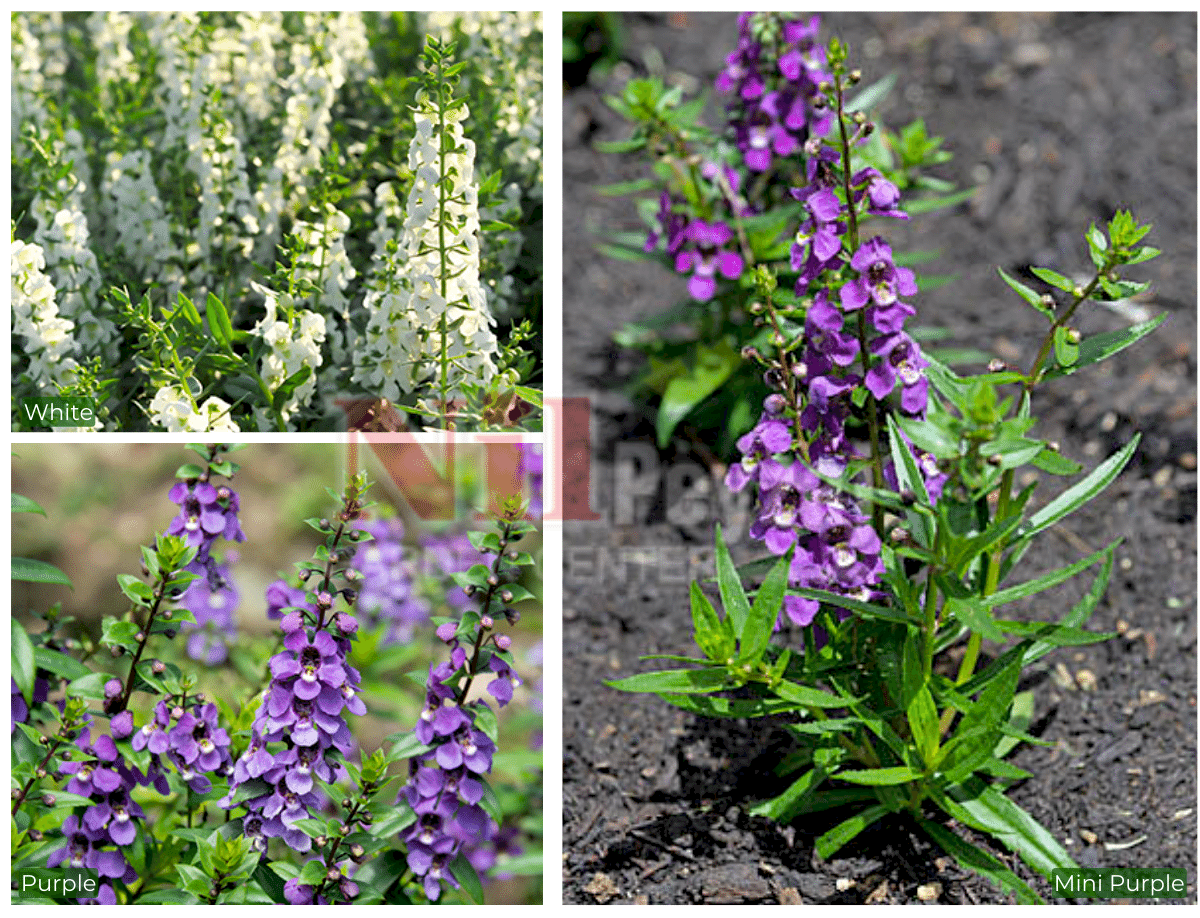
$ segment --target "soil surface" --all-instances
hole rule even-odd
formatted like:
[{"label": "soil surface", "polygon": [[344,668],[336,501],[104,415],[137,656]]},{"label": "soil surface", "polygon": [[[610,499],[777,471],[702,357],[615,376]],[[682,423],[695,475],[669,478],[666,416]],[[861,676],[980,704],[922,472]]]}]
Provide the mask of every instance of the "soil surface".
[{"label": "soil surface", "polygon": [[[941,249],[934,271],[957,273],[957,281],[917,297],[918,323],[949,329],[951,341],[1027,365],[1043,319],[1013,297],[995,271],[1048,265],[1066,273],[1087,270],[1082,231],[1124,206],[1155,227],[1148,240],[1166,253],[1128,275],[1153,281],[1153,292],[1120,310],[1095,306],[1080,319],[1085,335],[1169,312],[1165,327],[1105,365],[1044,387],[1034,401],[1041,434],[1090,467],[1141,430],[1144,439],[1136,459],[1101,499],[1044,535],[1026,576],[1067,563],[1121,535],[1117,570],[1090,627],[1122,633],[1104,644],[1049,654],[1024,685],[1037,691],[1036,731],[1053,746],[1020,748],[1010,760],[1035,775],[1009,794],[1047,827],[1083,867],[1188,867],[1191,900],[1196,882],[1196,249],[1196,19],[1194,15],[843,14],[825,17],[823,35],[844,37],[867,83],[894,69],[902,77],[880,115],[892,127],[921,116],[956,156],[936,173],[979,192],[968,202],[888,232],[898,250]],[[718,500],[720,467],[687,444],[659,454],[647,416],[621,393],[640,361],[610,342],[622,323],[658,312],[684,295],[685,281],[655,266],[609,261],[593,250],[597,231],[639,227],[629,199],[600,197],[596,187],[649,174],[642,160],[597,153],[595,141],[625,139],[629,131],[601,102],[630,76],[657,70],[693,89],[708,87],[737,38],[734,15],[626,14],[622,65],[564,96],[565,395],[593,398],[591,501],[601,520],[566,524],[564,620],[564,900],[573,903],[860,903],[1007,901],[991,884],[961,870],[905,821],[878,823],[826,864],[813,853],[813,840],[833,823],[816,816],[787,827],[746,815],[750,805],[779,785],[770,770],[787,741],[769,722],[704,721],[650,696],[625,695],[603,687],[604,680],[662,666],[637,660],[643,654],[691,652],[687,581],[711,574],[711,524],[720,519],[732,537],[746,530],[745,505]],[[1046,896],[1048,885],[999,845],[976,838]],[[1033,613],[1060,612],[1078,594],[1067,591]],[[760,554],[744,540],[734,550],[738,561]]]}]

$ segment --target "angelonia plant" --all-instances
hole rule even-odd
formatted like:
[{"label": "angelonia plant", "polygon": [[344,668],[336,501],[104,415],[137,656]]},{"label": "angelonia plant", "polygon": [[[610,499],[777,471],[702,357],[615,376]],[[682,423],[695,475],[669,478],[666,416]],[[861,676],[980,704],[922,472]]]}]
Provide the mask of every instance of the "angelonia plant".
[{"label": "angelonia plant", "polygon": [[[607,103],[634,125],[630,139],[599,144],[604,151],[644,154],[652,159],[654,177],[604,188],[601,193],[619,195],[656,191],[636,204],[651,231],[614,233],[602,249],[615,258],[658,261],[686,281],[687,298],[669,309],[620,329],[616,343],[643,351],[649,359],[637,391],[655,410],[659,445],[665,447],[674,435],[715,437],[706,447],[727,458],[734,454],[734,431],[749,425],[768,388],[739,352],[763,336],[746,317],[746,292],[754,282],[754,267],[792,257],[794,272],[813,271],[836,254],[837,228],[827,190],[830,152],[805,150],[807,143],[828,137],[836,122],[819,87],[831,77],[826,49],[818,42],[819,19],[745,13],[740,15],[737,45],[714,85],[725,106],[725,120],[718,130],[702,124],[705,96],[684,101],[680,87],[668,87],[656,78],[631,81]],[[870,200],[870,212],[899,218],[956,204],[969,195],[926,171],[951,159],[938,137],[929,137],[921,120],[894,132],[875,120],[866,130],[866,112],[885,98],[895,81],[893,76],[858,90],[843,103],[855,144],[854,193]],[[911,195],[903,213],[894,205],[902,191]],[[812,245],[792,241],[801,226]]]},{"label": "angelonia plant", "polygon": [[537,13],[284,13],[24,12],[12,16],[13,115],[12,154],[13,421],[16,430],[46,426],[21,410],[21,400],[41,396],[85,397],[99,409],[94,429],[211,432],[415,427],[536,428],[540,425],[541,16]]},{"label": "angelonia plant", "polygon": [[[540,756],[540,714],[505,711],[522,685],[513,639],[538,561],[518,544],[535,529],[521,495],[504,500],[491,526],[464,535],[468,548],[432,554],[437,574],[402,553],[403,528],[395,518],[377,517],[365,474],[352,473],[341,491],[330,490],[331,513],[305,521],[321,538],[312,556],[266,589],[265,606],[275,634],[248,655],[230,629],[239,593],[231,584],[232,552],[217,560],[223,542],[244,542],[231,446],[196,444],[199,461],[183,465],[168,496],[178,514],[142,553],[143,574],[117,577],[130,611],[103,619],[99,639],[81,635],[58,605],[41,616],[45,629],[32,633],[12,618],[12,802],[13,870],[74,867],[97,871],[101,885],[90,902],[105,904],[201,903],[392,904],[440,900],[484,902],[484,884],[498,876],[540,876]],[[14,579],[70,584],[61,572],[44,562],[13,558]],[[232,661],[250,677],[251,690],[226,670],[186,672],[188,656],[210,665]],[[367,715],[402,727],[380,743],[360,723]],[[14,512],[45,512],[28,498],[14,497]],[[500,736],[523,722],[529,746]],[[413,667],[410,687],[397,684],[397,666]],[[185,634],[205,639],[173,650]]]},{"label": "angelonia plant", "polygon": [[[1000,271],[1019,299],[1045,317],[1041,346],[1022,368],[994,361],[985,372],[962,377],[923,351],[908,329],[919,296],[916,276],[893,255],[886,227],[907,217],[901,187],[863,158],[874,122],[847,107],[847,94],[861,79],[841,41],[816,44],[816,22],[748,12],[740,17],[740,41],[717,85],[736,94],[730,130],[734,160],[714,167],[725,190],[764,175],[794,179],[774,196],[794,201],[787,245],[766,252],[747,242],[750,233],[729,196],[718,198],[721,220],[685,216],[664,196],[658,231],[698,300],[712,296],[717,277],[745,279],[727,294],[755,331],[740,355],[761,374],[766,392],[757,422],[740,431],[725,483],[732,492],[750,492],[756,514],[748,535],[763,545],[767,560],[736,568],[719,525],[716,530],[717,609],[699,583],[690,588],[695,641],[704,656],[684,659],[688,667],[634,675],[610,684],[619,690],[651,693],[700,716],[747,718],[784,714],[795,746],[779,764],[780,791],[750,811],[785,823],[835,808],[838,815],[815,841],[816,852],[828,859],[871,825],[891,815],[908,816],[963,867],[980,873],[1022,903],[1040,901],[1034,889],[998,858],[950,830],[945,817],[990,836],[1048,879],[1054,869],[1075,866],[1062,845],[1003,793],[1009,784],[1036,777],[1004,760],[1029,734],[1034,696],[1018,690],[1024,669],[1057,647],[1088,644],[1112,637],[1083,627],[1106,590],[1117,542],[1057,570],[1026,580],[1019,567],[1039,535],[1098,495],[1118,476],[1136,449],[1137,438],[1046,502],[1033,501],[1036,484],[1015,488],[1022,468],[1070,478],[1083,469],[1034,433],[1033,394],[1038,387],[1109,357],[1153,330],[1163,318],[1085,338],[1072,322],[1092,301],[1131,296],[1149,285],[1123,279],[1123,270],[1159,254],[1141,241],[1149,230],[1125,211],[1085,234],[1093,272],[1081,283],[1047,267],[1032,270],[1049,292],[1041,293]],[[1031,620],[1015,617],[1008,608],[1097,567],[1091,585],[1069,610]]]}]

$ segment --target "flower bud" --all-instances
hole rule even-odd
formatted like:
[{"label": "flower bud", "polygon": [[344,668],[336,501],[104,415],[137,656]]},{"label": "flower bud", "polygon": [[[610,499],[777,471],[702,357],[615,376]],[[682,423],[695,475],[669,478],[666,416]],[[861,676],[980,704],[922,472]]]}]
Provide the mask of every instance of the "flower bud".
[{"label": "flower bud", "polygon": [[763,405],[765,412],[772,415],[779,415],[786,409],[786,399],[781,395],[777,393],[772,393],[765,398]]},{"label": "flower bud", "polygon": [[498,648],[503,651],[508,650],[511,646],[511,639],[508,635],[502,634],[495,635],[495,643]]},{"label": "flower bud", "polygon": [[157,675],[163,674],[166,670],[166,664],[160,660],[154,660],[151,667],[153,673]]},{"label": "flower bud", "polygon": [[111,656],[115,658],[120,656],[124,653],[124,649],[122,647],[113,645],[109,650]]},{"label": "flower bud", "polygon": [[484,629],[491,629],[494,625],[494,619],[489,615],[481,615],[480,624]]},{"label": "flower bud", "polygon": [[906,506],[913,506],[916,502],[916,493],[910,489],[906,488],[900,492],[901,502]]},{"label": "flower bud", "polygon": [[1068,328],[1066,334],[1068,341],[1073,344],[1078,344],[1081,340],[1082,336],[1080,331],[1075,328]]},{"label": "flower bud", "polygon": [[322,835],[313,839],[313,843],[318,847],[324,847],[327,843],[328,839]]},{"label": "flower bud", "polygon": [[499,579],[496,574],[492,574],[488,576],[486,583],[487,582],[489,586],[494,587],[499,586]]},{"label": "flower bud", "polygon": [[520,620],[520,613],[514,609],[505,609],[504,612],[506,619],[510,625],[516,625]]},{"label": "flower bud", "polygon": [[779,388],[782,383],[782,379],[778,369],[772,367],[765,372],[763,376],[764,384],[771,388]]},{"label": "flower bud", "polygon": [[754,347],[750,345],[747,345],[742,348],[741,355],[745,360],[761,360],[761,353]]},{"label": "flower bud", "polygon": [[350,851],[351,857],[357,861],[364,856],[365,850],[362,845],[356,844],[350,846]]},{"label": "flower bud", "polygon": [[989,455],[986,460],[989,465],[995,466],[999,466],[1002,462],[1002,458],[998,455]]},{"label": "flower bud", "polygon": [[170,609],[165,609],[160,613],[161,619],[168,621],[172,620],[173,616],[173,611]]},{"label": "flower bud", "polygon": [[505,590],[500,593],[501,599],[504,603],[509,603],[513,602],[513,593],[509,590]]},{"label": "flower bud", "polygon": [[48,807],[54,807],[56,803],[56,796],[50,793],[42,795],[42,803]]},{"label": "flower bud", "polygon": [[861,69],[855,69],[850,71],[847,77],[848,84],[853,86],[861,81],[863,75]]},{"label": "flower bud", "polygon": [[44,840],[44,834],[38,830],[34,829],[30,829],[27,834],[29,839],[34,842],[39,842]]},{"label": "flower bud", "polygon": [[997,358],[993,358],[988,364],[987,368],[990,373],[997,373],[1005,371],[1008,367],[1008,366],[1004,360]]},{"label": "flower bud", "polygon": [[[38,767],[35,771],[35,776],[39,779],[43,779],[47,776],[47,772],[43,767]],[[52,803],[47,805],[53,805]]]}]

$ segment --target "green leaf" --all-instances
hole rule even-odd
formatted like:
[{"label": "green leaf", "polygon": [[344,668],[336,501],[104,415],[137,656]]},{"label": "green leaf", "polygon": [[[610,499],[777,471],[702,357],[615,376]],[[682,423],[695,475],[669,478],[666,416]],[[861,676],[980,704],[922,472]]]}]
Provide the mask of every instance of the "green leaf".
[{"label": "green leaf", "polygon": [[1037,468],[1052,475],[1061,476],[1075,475],[1084,468],[1079,464],[1054,451],[1048,446],[1031,459],[1032,464]]},{"label": "green leaf", "polygon": [[735,640],[730,622],[719,618],[711,603],[697,582],[691,582],[691,609],[694,627],[694,640],[709,659],[724,664],[732,658],[735,648]]},{"label": "green leaf", "polygon": [[938,712],[931,693],[927,685],[922,685],[920,690],[909,703],[906,710],[907,719],[922,760],[931,769],[937,761],[940,738]]},{"label": "green leaf", "polygon": [[787,790],[772,799],[754,805],[748,810],[751,815],[765,817],[781,824],[786,824],[804,811],[808,801],[826,779],[828,775],[823,768],[814,767],[806,772],[789,786]]},{"label": "green leaf", "polygon": [[976,872],[996,885],[1004,892],[1015,896],[1019,904],[1044,904],[1042,899],[1002,863],[990,854],[965,841],[946,828],[926,819],[917,818],[921,828],[945,851],[954,858],[961,867]]},{"label": "green leaf", "polygon": [[12,579],[17,581],[59,585],[65,585],[73,590],[73,585],[68,577],[55,566],[41,560],[13,557],[11,561],[12,573]]},{"label": "green leaf", "polygon": [[461,852],[449,865],[449,869],[453,877],[459,882],[465,895],[475,904],[484,904],[484,895],[481,881],[475,869]]},{"label": "green leaf", "polygon": [[983,691],[978,699],[964,715],[945,751],[942,770],[949,782],[958,783],[963,781],[992,756],[1000,735],[1001,727],[1008,723],[1008,714],[1021,673],[1021,661],[1015,658]]},{"label": "green leaf", "polygon": [[[1035,698],[1033,691],[1024,691],[1016,694],[1013,699],[1010,718],[1008,726],[1015,731],[1025,732],[1033,721]],[[1019,744],[1020,740],[1012,735],[1004,735],[998,741],[992,753],[995,758],[1001,759]]]},{"label": "green leaf", "polygon": [[814,599],[833,608],[842,608],[866,616],[906,624],[915,624],[903,610],[895,609],[851,598],[827,591],[801,587],[791,587],[788,592],[806,598]]},{"label": "green leaf", "polygon": [[11,493],[11,513],[36,513],[46,516],[46,511],[31,499],[16,493]]},{"label": "green leaf", "polygon": [[1060,568],[1034,579],[997,592],[982,600],[989,608],[994,609],[1009,603],[1024,599],[1065,582],[1090,567],[1103,558],[1110,555],[1121,540],[1117,539],[1104,548],[1078,561]]},{"label": "green leaf", "polygon": [[903,210],[911,216],[919,215],[939,209],[952,207],[968,200],[974,195],[977,189],[973,187],[947,195],[917,198],[906,201],[903,205]]},{"label": "green leaf", "polygon": [[988,640],[999,642],[1004,642],[1004,635],[991,618],[986,601],[974,596],[948,597],[945,604],[947,613],[966,626],[973,632],[978,633]]},{"label": "green leaf", "polygon": [[822,835],[816,840],[815,847],[820,857],[827,860],[865,829],[889,813],[888,809],[881,805],[874,805],[857,813]]},{"label": "green leaf", "polygon": [[119,574],[117,578],[121,591],[135,604],[146,608],[153,599],[153,590],[137,576],[128,574]]},{"label": "green leaf", "polygon": [[1024,638],[1033,638],[1057,647],[1064,646],[1081,646],[1106,641],[1116,636],[1117,632],[1101,633],[1050,623],[1008,621],[996,621],[995,625],[1002,631],[1009,634],[1015,634]]},{"label": "green leaf", "polygon": [[790,560],[790,551],[777,562],[758,591],[741,636],[741,645],[738,663],[753,665],[758,663],[767,647],[776,624],[786,591]]},{"label": "green leaf", "polygon": [[1077,866],[1050,833],[1023,810],[1006,798],[997,788],[973,777],[966,783],[948,791],[936,790],[931,795],[935,802],[952,817],[974,828],[992,835],[1020,856],[1031,867],[1050,880],[1054,869],[1069,869]]},{"label": "green leaf", "polygon": [[734,373],[741,361],[740,355],[727,340],[723,339],[712,345],[701,344],[697,347],[694,362],[684,373],[671,379],[664,392],[657,412],[656,425],[658,446],[663,449],[669,444],[675,428],[696,406],[719,388]]},{"label": "green leaf", "polygon": [[12,677],[15,681],[20,692],[28,704],[32,704],[33,691],[37,668],[34,648],[29,635],[16,617],[11,617],[10,621]]},{"label": "green leaf", "polygon": [[808,707],[823,708],[846,707],[852,699],[836,696],[813,688],[784,681],[772,686],[771,690],[781,698],[788,701]]},{"label": "green leaf", "polygon": [[997,268],[998,272],[1003,279],[1023,300],[1052,321],[1055,319],[1055,309],[1043,303],[1040,295],[1033,290],[1009,275],[1003,269]]},{"label": "green leaf", "polygon": [[1043,375],[1044,381],[1069,375],[1080,369],[1105,359],[1125,349],[1153,331],[1166,320],[1168,314],[1164,312],[1151,320],[1120,330],[1101,333],[1084,339],[1078,345],[1077,359],[1070,366],[1062,365],[1050,368]]},{"label": "green leaf", "polygon": [[66,697],[78,697],[93,700],[102,700],[104,696],[104,684],[114,677],[109,673],[90,673],[69,683],[66,688]]},{"label": "green leaf", "polygon": [[1031,271],[1040,279],[1047,284],[1065,292],[1074,294],[1076,287],[1075,282],[1061,274],[1050,269],[1037,267],[1031,267]]},{"label": "green leaf", "polygon": [[736,569],[733,564],[720,524],[717,524],[715,534],[715,558],[718,586],[726,616],[732,624],[735,637],[741,638],[750,613],[750,608],[743,585]]},{"label": "green leaf", "polygon": [[313,370],[311,366],[306,365],[282,382],[272,395],[272,409],[281,410],[298,387],[302,385],[312,376]]},{"label": "green leaf", "polygon": [[1054,351],[1058,367],[1070,367],[1078,361],[1079,355],[1079,342],[1072,340],[1072,331],[1064,326],[1055,327],[1053,338]]},{"label": "green leaf", "polygon": [[210,291],[207,296],[206,313],[210,331],[215,339],[224,349],[228,351],[233,338],[233,332],[229,317],[225,307],[217,296]]},{"label": "green leaf", "polygon": [[35,659],[37,668],[48,671],[68,680],[76,679],[89,673],[88,668],[72,657],[44,646],[35,647]]},{"label": "green leaf", "polygon": [[675,693],[707,693],[731,687],[725,668],[711,668],[694,670],[673,670],[644,673],[605,683],[608,687],[626,692]]},{"label": "green leaf", "polygon": [[[730,699],[713,696],[694,694],[673,695],[668,693],[660,696],[664,701],[682,709],[702,716],[747,719],[793,712],[800,710],[804,710],[806,706],[790,701],[775,699]],[[819,726],[823,726],[828,722],[820,722]]]},{"label": "green leaf", "polygon": [[844,110],[848,112],[855,112],[860,111],[867,112],[879,105],[893,89],[897,81],[897,74],[892,72],[858,92],[853,98],[845,102]]},{"label": "green leaf", "polygon": [[1140,439],[1140,434],[1136,434],[1127,445],[1108,458],[1081,481],[1069,488],[1032,516],[1018,532],[1020,537],[1029,537],[1051,526],[1101,493],[1118,476],[1134,453]]},{"label": "green leaf", "polygon": [[921,775],[906,766],[891,767],[838,772],[834,777],[857,784],[871,786],[892,786],[906,784],[920,779]]},{"label": "green leaf", "polygon": [[387,754],[386,760],[389,764],[399,761],[412,758],[428,751],[431,747],[425,745],[420,742],[413,731],[409,730],[399,734],[395,734],[387,739],[393,743]]}]

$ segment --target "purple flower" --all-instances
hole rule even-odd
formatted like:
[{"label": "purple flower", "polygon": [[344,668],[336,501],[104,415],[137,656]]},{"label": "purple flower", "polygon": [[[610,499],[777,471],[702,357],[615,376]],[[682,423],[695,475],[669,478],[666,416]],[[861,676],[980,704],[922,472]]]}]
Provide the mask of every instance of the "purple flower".
[{"label": "purple flower", "polygon": [[896,303],[899,295],[913,295],[918,291],[912,270],[895,266],[890,246],[880,237],[874,237],[861,245],[851,259],[850,265],[860,276],[846,284],[841,291],[841,300],[843,308],[848,311],[859,309],[871,302],[880,307],[889,307]]},{"label": "purple flower", "polygon": [[789,98],[778,90],[766,94],[737,127],[738,146],[742,153],[747,168],[754,172],[764,172],[770,169],[774,156],[785,157],[793,155],[801,146],[801,140],[795,135],[805,127],[805,107],[803,101],[797,98]]},{"label": "purple flower", "polygon": [[865,197],[869,202],[867,213],[907,220],[908,214],[898,209],[900,194],[897,186],[872,167],[867,167],[854,174],[851,179],[852,186],[857,189],[856,200],[860,201]]},{"label": "purple flower", "polygon": [[866,386],[877,399],[882,399],[891,393],[898,379],[902,385],[901,407],[908,414],[923,417],[927,404],[928,380],[923,371],[928,364],[915,341],[904,332],[897,332],[892,334],[881,336],[871,343],[871,352],[881,358],[873,365],[866,378]]},{"label": "purple flower", "polygon": [[742,490],[749,482],[757,482],[765,462],[773,462],[770,456],[788,451],[792,447],[793,437],[787,421],[764,413],[756,427],[737,441],[737,446],[742,455],[741,461],[729,468],[725,480],[726,486],[735,493]]},{"label": "purple flower", "polygon": [[537,521],[543,514],[543,448],[541,444],[533,443],[518,444],[519,453],[518,474],[524,477],[528,484],[531,495],[528,514]]},{"label": "purple flower", "polygon": [[198,548],[196,560],[202,563],[208,560],[211,547],[218,537],[229,541],[240,542],[246,540],[238,519],[241,498],[227,485],[215,486],[206,481],[176,481],[169,493],[169,499],[180,507],[179,515],[168,525],[167,534],[185,537],[189,546]]},{"label": "purple flower", "polygon": [[706,301],[712,298],[716,289],[716,277],[718,273],[729,279],[735,279],[740,276],[744,268],[744,261],[739,253],[722,249],[733,237],[733,232],[725,222],[708,223],[702,220],[694,220],[687,228],[685,233],[687,246],[677,254],[675,266],[678,273],[691,275],[688,286],[689,292],[695,300]]}]

